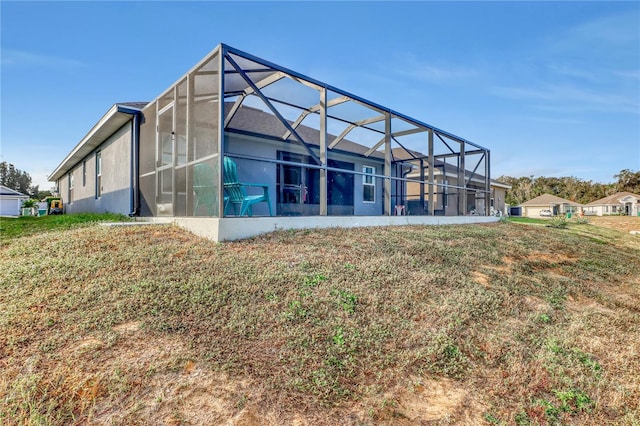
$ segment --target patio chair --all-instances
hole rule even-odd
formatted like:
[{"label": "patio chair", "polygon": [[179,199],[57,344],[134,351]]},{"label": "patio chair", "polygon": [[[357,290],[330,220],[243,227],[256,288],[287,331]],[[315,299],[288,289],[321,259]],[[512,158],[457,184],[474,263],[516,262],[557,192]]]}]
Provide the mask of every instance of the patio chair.
[{"label": "patio chair", "polygon": [[[205,206],[209,216],[215,216],[217,205],[217,189],[215,185],[215,176],[214,169],[207,164],[201,163],[194,166],[194,184],[193,188],[196,198],[194,210],[194,215],[197,215],[198,211],[201,206]],[[227,202],[227,197],[225,197],[225,202]]]},{"label": "patio chair", "polygon": [[[227,211],[229,204],[233,206],[234,212],[236,216],[243,216],[246,214],[252,217],[252,206],[257,203],[266,202],[268,206],[270,216],[273,216],[272,209],[269,197],[269,185],[263,184],[240,183],[238,179],[236,163],[231,158],[224,156],[224,188],[227,200],[225,202],[225,215],[227,215]],[[248,195],[244,189],[248,187],[261,188],[263,194],[255,195]]]}]

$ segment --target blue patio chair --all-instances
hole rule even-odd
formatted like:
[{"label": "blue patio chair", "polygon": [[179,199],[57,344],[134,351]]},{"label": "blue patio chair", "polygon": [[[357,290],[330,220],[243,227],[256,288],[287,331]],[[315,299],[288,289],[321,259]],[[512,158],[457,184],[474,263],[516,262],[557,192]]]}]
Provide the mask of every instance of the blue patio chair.
[{"label": "blue patio chair", "polygon": [[[242,183],[238,180],[236,163],[231,158],[224,156],[224,188],[227,200],[225,202],[225,215],[227,215],[228,206],[232,205],[236,216],[243,216],[246,214],[252,217],[252,205],[262,202],[266,202],[269,209],[269,215],[273,217],[269,194],[269,185],[263,184],[258,184]],[[247,195],[245,188],[247,187],[262,188],[262,194],[256,195]]]},{"label": "blue patio chair", "polygon": [[[196,198],[194,210],[194,215],[197,215],[199,208],[202,206],[206,207],[209,216],[215,216],[218,203],[218,192],[215,183],[215,175],[214,170],[210,165],[203,163],[194,165],[194,183],[193,188]],[[229,197],[225,197],[224,201],[227,203]]]}]

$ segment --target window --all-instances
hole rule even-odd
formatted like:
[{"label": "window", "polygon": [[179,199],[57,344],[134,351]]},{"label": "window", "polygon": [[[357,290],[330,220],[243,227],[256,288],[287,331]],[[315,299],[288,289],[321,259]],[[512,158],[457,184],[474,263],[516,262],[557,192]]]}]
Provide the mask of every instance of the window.
[{"label": "window", "polygon": [[101,153],[99,150],[96,154],[96,193],[95,197],[96,199],[101,197],[102,193],[101,176],[102,175],[101,168],[102,168],[101,163]]},{"label": "window", "polygon": [[74,184],[73,173],[74,172],[70,171],[68,177],[68,202],[70,205],[73,201],[73,188]]},{"label": "window", "polygon": [[83,171],[83,175],[82,186],[85,187],[86,185],[86,160],[83,161],[83,165],[82,169]]},{"label": "window", "polygon": [[368,203],[375,203],[375,178],[373,175],[377,172],[374,166],[365,166],[363,168],[363,202]]}]

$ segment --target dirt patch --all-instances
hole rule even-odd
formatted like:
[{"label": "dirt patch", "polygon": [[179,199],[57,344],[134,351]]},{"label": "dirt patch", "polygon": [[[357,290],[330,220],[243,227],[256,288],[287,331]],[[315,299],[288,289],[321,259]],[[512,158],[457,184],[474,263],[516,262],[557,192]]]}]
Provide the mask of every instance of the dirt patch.
[{"label": "dirt patch", "polygon": [[419,424],[439,424],[444,423],[467,424],[482,424],[482,414],[486,409],[483,404],[473,398],[465,386],[452,380],[446,379],[435,380],[431,379],[414,379],[415,385],[408,389],[398,389],[393,393],[386,394],[383,399],[384,411],[380,417],[384,424],[410,425]]},{"label": "dirt patch", "polygon": [[474,282],[475,281],[485,287],[489,287],[489,277],[485,274],[481,272],[477,271],[474,271],[472,275],[473,275]]},{"label": "dirt patch", "polygon": [[113,327],[114,331],[116,331],[120,333],[130,333],[135,332],[139,330],[141,326],[141,322],[139,321],[131,321]]},{"label": "dirt patch", "polygon": [[609,316],[613,316],[616,312],[612,309],[608,308],[597,302],[589,299],[585,297],[575,297],[569,296],[566,301],[565,305],[568,311],[572,312],[581,313],[596,313]]},{"label": "dirt patch", "polygon": [[591,224],[602,227],[618,230],[627,233],[631,231],[640,231],[640,217],[628,216],[589,216],[588,218]]},{"label": "dirt patch", "polygon": [[85,338],[78,343],[72,346],[70,349],[71,352],[77,352],[81,351],[94,350],[98,349],[104,345],[104,343],[102,340],[94,338]]}]

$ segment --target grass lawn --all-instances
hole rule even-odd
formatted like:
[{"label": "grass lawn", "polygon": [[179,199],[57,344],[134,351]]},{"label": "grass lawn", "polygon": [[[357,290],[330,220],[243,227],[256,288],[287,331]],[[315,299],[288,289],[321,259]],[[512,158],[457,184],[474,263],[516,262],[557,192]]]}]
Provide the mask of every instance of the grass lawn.
[{"label": "grass lawn", "polygon": [[87,226],[99,222],[114,222],[129,221],[130,219],[126,216],[118,214],[102,214],[82,213],[84,214],[60,215],[49,215],[38,217],[33,217],[29,216],[14,218],[0,218],[0,244],[12,239],[54,230],[59,231],[80,226]]},{"label": "grass lawn", "polygon": [[75,226],[53,231],[58,244],[42,244],[41,231],[26,227],[6,239],[3,219],[0,255],[0,424],[291,424],[304,425],[521,424],[639,424],[640,416],[640,237],[612,230],[570,222],[566,230],[505,222],[488,225],[398,227],[284,231],[237,242],[215,244],[172,226],[119,227]]}]

